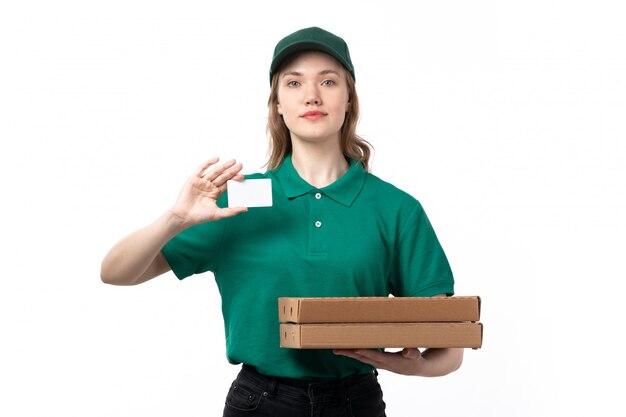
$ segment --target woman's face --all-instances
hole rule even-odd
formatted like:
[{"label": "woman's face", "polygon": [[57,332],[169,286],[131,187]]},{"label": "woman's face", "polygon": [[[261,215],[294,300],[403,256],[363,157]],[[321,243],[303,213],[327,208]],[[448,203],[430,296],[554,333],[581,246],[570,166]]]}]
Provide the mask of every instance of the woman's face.
[{"label": "woman's face", "polygon": [[278,101],[277,108],[291,134],[292,141],[320,142],[331,141],[339,141],[341,129],[350,106],[347,82],[345,70],[341,64],[329,55],[319,52],[311,51],[299,54],[283,67],[278,77]]}]

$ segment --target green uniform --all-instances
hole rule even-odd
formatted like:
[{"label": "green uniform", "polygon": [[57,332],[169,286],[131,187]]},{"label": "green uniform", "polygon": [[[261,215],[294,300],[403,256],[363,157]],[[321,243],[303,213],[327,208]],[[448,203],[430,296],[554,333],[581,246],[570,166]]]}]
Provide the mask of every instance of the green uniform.
[{"label": "green uniform", "polygon": [[[359,296],[430,296],[442,293],[453,294],[454,281],[449,264],[426,215],[417,199],[365,171],[360,163],[352,161],[346,174],[329,186],[318,189],[310,185],[296,173],[289,155],[278,169],[261,174],[249,174],[246,178],[268,178],[272,179],[273,207],[254,208],[234,217],[191,227],[173,238],[162,250],[174,273],[179,279],[207,271],[213,271],[221,295],[228,360],[232,363],[244,363],[254,366],[262,373],[275,376],[309,379],[330,379],[371,371],[372,367],[349,358],[335,355],[329,350],[300,350],[279,348],[278,297],[336,297]],[[225,193],[217,203],[225,207],[228,198]]]}]

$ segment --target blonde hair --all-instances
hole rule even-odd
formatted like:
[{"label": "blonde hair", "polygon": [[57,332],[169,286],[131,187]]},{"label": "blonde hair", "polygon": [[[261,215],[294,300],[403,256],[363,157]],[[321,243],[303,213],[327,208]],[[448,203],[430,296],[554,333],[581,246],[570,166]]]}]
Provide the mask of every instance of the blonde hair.
[{"label": "blonde hair", "polygon": [[[340,134],[340,145],[343,155],[347,158],[359,161],[369,173],[370,170],[370,160],[373,147],[370,143],[356,134],[356,128],[359,117],[359,104],[354,79],[348,71],[343,71],[346,77],[349,96],[350,108],[346,115]],[[269,140],[269,159],[266,165],[270,170],[278,168],[286,157],[292,150],[290,132],[277,108],[278,100],[278,80],[280,72],[276,71],[272,78],[270,95],[268,101],[269,112],[267,126],[267,133]]]}]

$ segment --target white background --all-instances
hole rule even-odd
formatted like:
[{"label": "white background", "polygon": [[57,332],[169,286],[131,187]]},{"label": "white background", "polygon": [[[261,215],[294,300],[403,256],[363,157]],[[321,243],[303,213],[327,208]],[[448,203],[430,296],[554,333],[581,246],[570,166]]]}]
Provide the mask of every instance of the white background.
[{"label": "white background", "polygon": [[417,197],[424,205],[453,266],[459,295],[479,295],[483,298],[484,347],[467,351],[462,369],[444,378],[427,379],[380,372],[389,416],[515,416],[624,415],[622,339],[624,311],[621,289],[624,277],[626,186],[626,25],[618,1],[354,1],[278,2],[256,1],[24,1],[0,5],[0,162],[2,286],[0,292],[0,416],[124,417],[129,416],[220,416],[227,390],[238,369],[226,363],[219,295],[210,273],[179,282],[171,273],[136,287],[112,287],[99,281],[101,258],[118,239],[156,219],[174,200],[187,176],[204,160],[215,155],[239,158],[248,173],[261,170],[266,158],[265,128],[269,62],[275,43],[286,34],[315,24],[341,35],[350,45],[362,108],[359,132],[375,146],[374,173]]}]

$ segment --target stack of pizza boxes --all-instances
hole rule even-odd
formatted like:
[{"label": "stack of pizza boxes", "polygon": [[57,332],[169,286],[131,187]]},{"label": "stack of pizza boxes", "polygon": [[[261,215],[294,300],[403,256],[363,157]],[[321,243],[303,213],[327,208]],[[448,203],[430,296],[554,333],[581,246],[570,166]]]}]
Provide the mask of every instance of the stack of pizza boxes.
[{"label": "stack of pizza boxes", "polygon": [[451,297],[353,297],[319,298],[279,297],[280,346],[286,348],[309,349],[395,348],[470,348],[477,349],[482,346],[483,328],[480,318],[480,298],[476,296],[455,296]]}]

